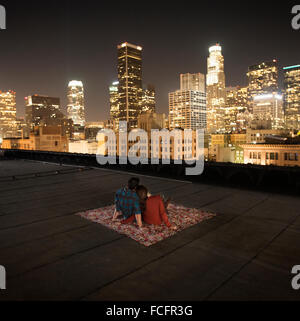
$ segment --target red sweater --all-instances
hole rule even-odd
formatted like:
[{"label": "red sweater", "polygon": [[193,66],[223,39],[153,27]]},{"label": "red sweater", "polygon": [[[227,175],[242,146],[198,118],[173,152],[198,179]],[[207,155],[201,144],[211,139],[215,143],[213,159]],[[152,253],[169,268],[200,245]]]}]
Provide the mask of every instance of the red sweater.
[{"label": "red sweater", "polygon": [[[161,197],[159,196],[152,196],[146,200],[146,209],[144,213],[143,214],[143,220],[146,224],[153,225],[162,225],[164,222],[166,226],[170,228],[172,226],[171,225],[168,219],[163,201]],[[128,224],[133,222],[135,218],[134,216],[133,216],[128,219],[122,222],[122,224]]]}]

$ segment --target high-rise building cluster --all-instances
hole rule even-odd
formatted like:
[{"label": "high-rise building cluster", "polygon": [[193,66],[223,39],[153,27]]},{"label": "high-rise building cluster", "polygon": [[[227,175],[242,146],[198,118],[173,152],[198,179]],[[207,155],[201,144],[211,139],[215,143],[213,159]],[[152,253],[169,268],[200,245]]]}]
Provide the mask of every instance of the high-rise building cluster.
[{"label": "high-rise building cluster", "polygon": [[[25,97],[25,118],[16,118],[16,93],[12,91],[0,93],[0,142],[3,142],[4,146],[33,150],[68,151],[68,142],[74,139],[84,138],[86,120],[85,119],[84,94],[83,83],[80,81],[70,81],[67,92],[68,103],[67,110],[67,117],[63,112],[61,106],[60,98],[36,94]],[[60,141],[65,140],[63,144]],[[42,144],[43,138],[45,140]]]},{"label": "high-rise building cluster", "polygon": [[[207,73],[193,72],[180,74],[180,86],[178,90],[169,93],[169,115],[157,113],[156,90],[155,85],[145,84],[143,78],[143,47],[125,42],[117,46],[117,79],[109,87],[109,96],[110,116],[107,121],[86,123],[85,96],[83,81],[73,80],[69,82],[66,93],[67,102],[66,115],[62,112],[60,98],[41,95],[30,95],[25,98],[25,119],[17,118],[16,107],[16,91],[0,92],[0,142],[5,141],[5,146],[44,150],[49,149],[58,151],[93,152],[97,150],[97,134],[103,127],[119,131],[141,128],[149,133],[153,129],[190,129],[194,131],[201,129],[205,130],[206,159],[221,161],[232,159],[232,150],[236,153],[234,160],[240,162],[261,163],[259,158],[249,144],[263,144],[271,137],[277,136],[286,139],[300,134],[300,65],[292,65],[283,68],[283,75],[276,59],[250,66],[245,74],[247,81],[247,86],[226,86],[225,61],[221,45],[217,43],[208,49]],[[264,155],[264,164],[269,164],[273,160]],[[120,122],[127,122],[128,128],[120,128]],[[289,159],[298,158],[284,155]],[[52,145],[45,142],[52,140]],[[245,153],[242,146],[248,144],[245,148]],[[279,82],[283,77],[283,85]]]}]

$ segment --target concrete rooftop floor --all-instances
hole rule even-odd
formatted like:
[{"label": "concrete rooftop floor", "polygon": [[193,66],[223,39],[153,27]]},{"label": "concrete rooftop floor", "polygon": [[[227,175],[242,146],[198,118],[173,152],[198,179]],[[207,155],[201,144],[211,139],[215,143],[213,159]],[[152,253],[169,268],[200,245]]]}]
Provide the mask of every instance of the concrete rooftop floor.
[{"label": "concrete rooftop floor", "polygon": [[74,168],[20,160],[20,161],[0,161],[0,262],[7,270],[7,291],[0,291],[0,300],[72,300],[125,301],[190,300],[194,301],[253,300],[300,300],[300,292],[291,289],[292,267],[300,264],[300,198],[214,186],[141,176],[142,183],[148,186],[152,193],[162,193],[173,198],[176,203],[218,213],[217,217],[186,230],[169,239],[149,248],[145,248],[132,240],[97,224],[92,223],[74,215],[79,212],[112,204],[115,191],[127,182],[130,174],[97,169],[81,170]]}]

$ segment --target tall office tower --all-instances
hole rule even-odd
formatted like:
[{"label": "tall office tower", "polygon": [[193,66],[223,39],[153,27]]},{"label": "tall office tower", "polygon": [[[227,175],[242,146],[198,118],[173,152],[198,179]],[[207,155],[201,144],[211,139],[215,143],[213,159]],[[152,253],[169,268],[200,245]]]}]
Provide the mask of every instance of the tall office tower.
[{"label": "tall office tower", "polygon": [[26,116],[25,116],[28,127],[32,128],[35,126],[40,126],[42,121],[52,121],[50,120],[56,116],[56,112],[60,111],[60,100],[59,98],[44,96],[36,95],[32,95],[34,96],[29,96],[25,98],[25,103],[26,105],[25,110]]},{"label": "tall office tower", "polygon": [[16,120],[16,93],[12,91],[4,92],[0,91],[0,139],[12,137],[13,130]]},{"label": "tall office tower", "polygon": [[259,95],[254,97],[253,110],[254,121],[262,121],[266,124],[270,123],[271,129],[284,129],[284,122],[283,101],[283,97],[279,93],[273,92],[275,93]]},{"label": "tall office tower", "polygon": [[206,119],[206,101],[205,82],[205,78],[201,76],[202,82],[198,88],[203,90],[193,90],[189,88],[194,88],[192,84],[190,85],[191,87],[185,85],[181,83],[184,87],[179,90],[169,94],[169,128],[172,130],[177,128],[197,130],[198,129],[206,129],[207,124]]},{"label": "tall office tower", "polygon": [[115,82],[109,87],[110,97],[110,118],[115,124],[116,130],[118,130],[119,124],[119,92],[118,88],[119,86],[119,82]]},{"label": "tall office tower", "polygon": [[68,118],[72,120],[75,127],[76,126],[84,127],[85,125],[86,120],[85,116],[84,95],[84,91],[83,82],[74,80],[69,82],[68,89],[68,109],[67,107]]},{"label": "tall office tower", "polygon": [[137,123],[138,117],[141,113],[142,107],[142,98],[143,94],[142,79],[142,47],[130,44],[126,42],[118,46],[118,59],[119,101],[119,121],[127,121],[129,128],[137,128]]},{"label": "tall office tower", "polygon": [[207,129],[209,133],[225,132],[225,127],[224,118],[226,99],[225,81],[224,62],[224,58],[222,55],[222,47],[218,44],[209,48],[210,55],[208,59],[207,89]]},{"label": "tall office tower", "polygon": [[28,127],[30,131],[34,131],[34,127],[43,125],[48,126],[59,126],[63,128],[63,134],[71,138],[73,134],[73,121],[65,116],[60,110],[60,98],[36,95],[25,97],[25,114],[26,112],[25,120]]},{"label": "tall office tower", "polygon": [[149,113],[147,112],[155,113],[156,111],[156,94],[155,87],[151,85],[148,85],[146,89],[143,90],[142,103],[142,113]]},{"label": "tall office tower", "polygon": [[256,65],[250,66],[247,74],[248,80],[249,107],[249,110],[252,111],[253,109],[253,100],[255,96],[266,94],[270,94],[274,92],[278,92],[279,87],[278,86],[278,64],[277,59],[269,62],[264,62],[260,64]]},{"label": "tall office tower", "polygon": [[296,66],[284,67],[284,106],[285,116],[286,128],[294,130],[300,130],[300,65],[294,65]]},{"label": "tall office tower", "polygon": [[193,74],[188,73],[186,74],[181,74],[180,77],[181,86],[181,90],[189,90],[205,92],[205,77],[203,74],[199,73]]},{"label": "tall office tower", "polygon": [[[234,133],[239,132],[243,130],[240,126],[240,124],[238,120],[238,116],[242,113],[246,112],[247,108],[247,99],[244,99],[244,89],[240,87],[236,86],[238,87],[227,87],[226,90],[226,105],[224,118],[225,124],[225,129],[227,133]],[[247,89],[246,92],[247,94]]]}]

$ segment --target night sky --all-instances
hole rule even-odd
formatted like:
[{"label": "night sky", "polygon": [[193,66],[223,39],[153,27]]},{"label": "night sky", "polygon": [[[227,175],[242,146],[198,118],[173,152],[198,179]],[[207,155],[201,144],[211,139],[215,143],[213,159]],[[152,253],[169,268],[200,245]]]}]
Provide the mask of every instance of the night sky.
[{"label": "night sky", "polygon": [[298,1],[250,1],[233,2],[229,1],[145,1],[112,1],[108,2],[87,0],[83,1],[19,1],[0,1],[7,9],[7,30],[0,31],[0,60],[1,64],[0,81],[0,89],[17,91],[17,108],[19,117],[24,115],[24,97],[33,94],[61,97],[63,111],[66,107],[66,89],[69,79],[83,80],[85,87],[87,121],[97,121],[109,119],[109,85],[117,79],[117,45],[125,41],[143,46],[143,76],[144,84],[150,83],[155,85],[157,90],[157,112],[168,112],[168,92],[179,89],[179,73],[207,72],[208,48],[218,42],[222,45],[226,72],[227,86],[246,85],[246,73],[248,66],[267,60],[278,59],[280,67],[289,65],[300,64],[300,31],[293,30],[291,26],[291,9]]}]

